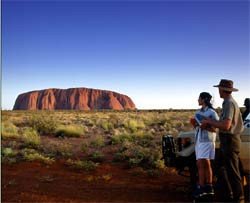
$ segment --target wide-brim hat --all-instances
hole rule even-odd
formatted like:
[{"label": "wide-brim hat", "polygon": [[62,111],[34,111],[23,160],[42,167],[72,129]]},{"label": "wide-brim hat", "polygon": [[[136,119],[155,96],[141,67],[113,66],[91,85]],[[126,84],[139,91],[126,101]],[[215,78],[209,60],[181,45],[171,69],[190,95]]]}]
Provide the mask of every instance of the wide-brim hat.
[{"label": "wide-brim hat", "polygon": [[231,80],[223,79],[222,78],[219,84],[220,85],[214,85],[214,87],[217,87],[223,90],[228,91],[237,91],[239,90],[233,87],[233,81]]}]

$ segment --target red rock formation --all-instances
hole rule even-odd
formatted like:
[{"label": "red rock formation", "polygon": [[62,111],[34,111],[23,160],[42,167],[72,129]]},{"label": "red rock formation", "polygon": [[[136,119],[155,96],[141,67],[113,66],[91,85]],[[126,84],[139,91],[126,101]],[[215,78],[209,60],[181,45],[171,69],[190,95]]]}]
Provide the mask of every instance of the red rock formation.
[{"label": "red rock formation", "polygon": [[133,102],[128,96],[120,94],[115,92],[103,90],[84,88],[71,88],[69,89],[47,89],[38,91],[34,91],[21,94],[17,97],[13,110],[44,110],[69,109],[82,110],[105,109],[123,110],[126,109],[135,109],[135,106]]}]

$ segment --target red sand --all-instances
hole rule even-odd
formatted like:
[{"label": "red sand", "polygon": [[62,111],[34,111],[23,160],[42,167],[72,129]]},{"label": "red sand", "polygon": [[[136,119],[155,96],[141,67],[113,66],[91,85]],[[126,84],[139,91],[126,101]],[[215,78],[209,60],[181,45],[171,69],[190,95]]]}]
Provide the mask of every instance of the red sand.
[{"label": "red sand", "polygon": [[120,164],[101,164],[96,171],[88,172],[81,170],[72,169],[67,166],[61,161],[48,166],[37,162],[24,162],[11,165],[2,165],[2,181],[1,186],[2,198],[2,202],[183,202],[192,201],[188,190],[189,180],[176,174],[175,172],[169,172],[156,177],[151,177],[146,174],[138,172],[138,169],[126,169]]}]

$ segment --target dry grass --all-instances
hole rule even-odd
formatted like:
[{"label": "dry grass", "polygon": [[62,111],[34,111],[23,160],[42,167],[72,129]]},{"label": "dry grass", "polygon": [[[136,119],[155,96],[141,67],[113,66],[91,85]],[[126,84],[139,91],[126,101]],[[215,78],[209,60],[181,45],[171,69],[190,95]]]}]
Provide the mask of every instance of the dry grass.
[{"label": "dry grass", "polygon": [[189,119],[195,111],[100,111],[2,111],[2,137],[4,140],[1,147],[10,148],[5,150],[5,154],[6,160],[11,160],[18,154],[22,158],[18,160],[39,160],[45,163],[50,163],[55,160],[60,159],[69,159],[68,164],[73,165],[77,168],[92,168],[92,162],[102,162],[107,160],[111,160],[126,163],[131,167],[141,167],[147,170],[156,169],[160,169],[164,167],[161,157],[161,137],[165,134],[171,134],[175,136],[181,131],[191,130],[192,126],[189,123]]}]

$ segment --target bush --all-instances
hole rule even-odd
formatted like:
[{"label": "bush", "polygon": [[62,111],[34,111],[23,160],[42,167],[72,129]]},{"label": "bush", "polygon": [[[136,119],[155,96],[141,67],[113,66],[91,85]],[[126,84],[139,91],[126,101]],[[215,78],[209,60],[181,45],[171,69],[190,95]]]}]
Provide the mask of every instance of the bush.
[{"label": "bush", "polygon": [[88,149],[89,147],[87,143],[82,143],[81,146],[81,152],[86,153],[88,152]]},{"label": "bush", "polygon": [[103,136],[99,135],[98,135],[94,138],[95,139],[91,141],[90,145],[93,147],[101,147],[105,146],[105,141]]},{"label": "bush", "polygon": [[16,155],[13,151],[12,148],[2,148],[1,152],[3,156],[8,156],[12,157]]},{"label": "bush", "polygon": [[159,159],[155,161],[155,167],[158,169],[164,169],[165,167],[164,160],[161,160]]},{"label": "bush", "polygon": [[91,171],[95,170],[98,165],[98,163],[94,163],[93,161],[89,161],[75,160],[68,159],[66,162],[66,165],[70,166],[77,169],[83,169],[87,171]]},{"label": "bush", "polygon": [[55,132],[56,136],[67,137],[79,137],[84,134],[84,128],[82,126],[76,125],[69,125],[67,126],[59,126],[56,130]]},{"label": "bush", "polygon": [[38,133],[42,135],[43,134],[54,134],[58,124],[57,123],[55,119],[52,116],[43,114],[41,115],[36,115],[34,116],[29,120],[28,121],[29,126],[37,130]]},{"label": "bush", "polygon": [[133,142],[135,137],[131,135],[127,134],[120,134],[116,135],[113,135],[111,138],[112,145],[113,144],[121,144],[125,142],[126,141]]},{"label": "bush", "polygon": [[1,132],[2,138],[17,138],[19,137],[18,133],[18,129],[13,123],[9,122],[3,122],[1,125]]},{"label": "bush", "polygon": [[43,153],[44,154],[50,157],[68,157],[72,156],[72,145],[71,145],[67,143],[58,142],[57,140],[51,140],[47,142],[42,146],[40,146],[39,151],[40,149]]},{"label": "bush", "polygon": [[147,169],[154,169],[160,167],[159,163],[160,155],[161,153],[157,150],[151,148],[146,148],[135,144],[127,143],[126,146],[123,146],[120,152],[116,154],[115,153],[114,161],[125,160],[127,161],[130,167],[141,167]]},{"label": "bush", "polygon": [[105,120],[101,122],[100,126],[107,132],[112,131],[110,130],[114,129],[114,125],[111,123]]},{"label": "bush", "polygon": [[40,139],[39,133],[38,135],[37,131],[32,128],[24,128],[22,131],[22,138],[20,138],[24,141],[24,145],[28,147],[37,148],[40,144],[41,140]]},{"label": "bush", "polygon": [[43,155],[32,149],[24,149],[26,150],[22,150],[24,151],[22,152],[24,160],[29,161],[39,161],[46,164],[52,164],[54,161],[54,159],[47,157],[46,157]]},{"label": "bush", "polygon": [[116,114],[112,113],[114,114],[110,114],[109,117],[109,121],[113,126],[115,128],[119,128],[120,127],[122,123],[121,122],[121,118],[120,120],[121,116],[119,117],[116,112]]},{"label": "bush", "polygon": [[126,155],[125,157],[124,153],[120,152],[118,152],[114,154],[113,161],[116,162],[121,162],[126,160]]},{"label": "bush", "polygon": [[124,122],[124,127],[129,130],[131,130],[129,131],[133,133],[135,132],[139,129],[141,129],[145,128],[145,125],[143,121],[139,120],[129,119],[131,120],[126,120],[128,121]]},{"label": "bush", "polygon": [[7,147],[8,148],[3,148],[1,149],[2,159],[1,159],[3,163],[11,163],[9,164],[13,163],[16,163],[17,159],[16,160],[17,152],[15,151],[11,148]]},{"label": "bush", "polygon": [[90,159],[91,161],[96,162],[102,162],[104,160],[104,156],[101,152],[97,151],[95,151],[91,154]]}]

